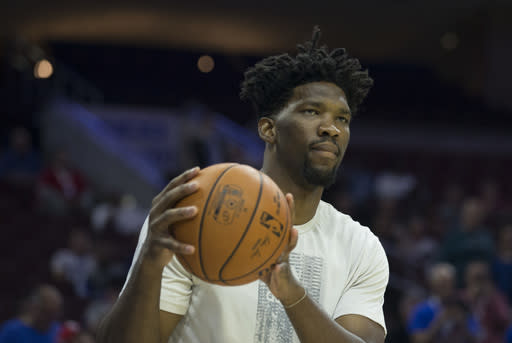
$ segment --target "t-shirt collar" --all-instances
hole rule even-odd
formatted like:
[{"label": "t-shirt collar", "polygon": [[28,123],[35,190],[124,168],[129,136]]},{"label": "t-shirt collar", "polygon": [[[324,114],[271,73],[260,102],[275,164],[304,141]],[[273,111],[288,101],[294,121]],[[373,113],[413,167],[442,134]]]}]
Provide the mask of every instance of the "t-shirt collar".
[{"label": "t-shirt collar", "polygon": [[294,225],[294,229],[295,227],[299,232],[299,234],[301,234],[309,231],[315,228],[320,216],[321,209],[324,205],[323,201],[321,200],[318,205],[314,216],[307,222],[303,224],[299,225]]}]

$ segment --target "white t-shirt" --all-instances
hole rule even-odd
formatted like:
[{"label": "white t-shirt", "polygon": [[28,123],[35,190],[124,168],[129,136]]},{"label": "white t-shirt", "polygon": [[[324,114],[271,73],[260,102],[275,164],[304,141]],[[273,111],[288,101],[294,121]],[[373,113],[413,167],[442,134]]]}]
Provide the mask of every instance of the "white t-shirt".
[{"label": "white t-shirt", "polygon": [[[290,262],[296,277],[307,290],[310,297],[319,304],[332,320],[349,313],[364,316],[379,324],[386,330],[382,306],[389,274],[388,263],[384,250],[377,237],[367,228],[336,210],[329,204],[321,201],[313,218],[304,225],[294,226],[299,232],[298,244],[290,256]],[[184,315],[168,342],[198,343],[213,342],[269,342],[290,343],[299,341],[282,305],[271,293],[266,285],[260,281],[240,286],[222,286],[206,283],[185,270],[175,257],[174,258],[163,270],[160,303],[160,310]],[[147,219],[141,232],[137,249],[134,258],[135,262],[147,234]]]}]

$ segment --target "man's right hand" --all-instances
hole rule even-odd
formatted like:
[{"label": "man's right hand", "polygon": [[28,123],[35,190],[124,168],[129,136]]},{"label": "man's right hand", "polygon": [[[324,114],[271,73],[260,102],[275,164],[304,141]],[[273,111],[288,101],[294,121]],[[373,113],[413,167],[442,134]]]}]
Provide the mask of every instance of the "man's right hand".
[{"label": "man's right hand", "polygon": [[149,213],[148,230],[148,235],[144,244],[143,254],[155,263],[162,268],[169,263],[175,253],[184,254],[192,254],[195,248],[190,245],[182,243],[174,239],[172,235],[172,225],[179,221],[190,219],[194,217],[198,211],[197,207],[193,206],[189,207],[174,207],[178,202],[185,197],[195,192],[198,188],[198,184],[194,181],[188,182],[199,174],[199,168],[195,167],[174,178],[152,201],[152,207]]}]

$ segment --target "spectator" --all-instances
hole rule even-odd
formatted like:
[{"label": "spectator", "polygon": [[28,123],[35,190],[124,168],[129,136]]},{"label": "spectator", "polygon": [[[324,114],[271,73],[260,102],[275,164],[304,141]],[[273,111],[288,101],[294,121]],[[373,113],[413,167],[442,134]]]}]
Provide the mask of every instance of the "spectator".
[{"label": "spectator", "polygon": [[40,176],[38,185],[39,207],[45,212],[57,215],[64,215],[68,214],[73,210],[79,210],[81,211],[90,209],[92,204],[92,196],[84,177],[79,171],[71,167],[64,151],[58,151],[55,155],[49,167],[43,171]]},{"label": "spectator", "polygon": [[432,332],[436,332],[432,341],[436,343],[473,343],[480,342],[480,328],[472,315],[470,310],[462,300],[456,297],[452,297],[445,300],[443,305],[444,309],[431,325]]},{"label": "spectator", "polygon": [[129,194],[124,194],[120,196],[114,195],[106,197],[105,201],[97,204],[91,211],[91,222],[94,229],[99,232],[106,230],[111,227],[119,234],[128,236],[132,235],[137,236],[140,228],[144,222],[148,212],[148,209],[140,207],[135,197]]},{"label": "spectator", "polygon": [[440,260],[451,263],[455,266],[457,273],[459,286],[463,283],[462,277],[468,263],[472,260],[479,260],[491,262],[494,250],[494,246],[492,238],[490,234],[482,225],[484,218],[484,209],[481,201],[477,198],[467,198],[463,204],[460,215],[459,224],[450,231],[442,242],[440,254]]},{"label": "spectator", "polygon": [[41,166],[39,153],[34,150],[32,143],[32,137],[30,133],[26,128],[20,127],[16,127],[11,132],[9,141],[9,145],[5,152],[0,157],[0,178],[9,182],[23,185],[28,184],[32,184],[36,178]]},{"label": "spectator", "polygon": [[512,223],[507,225],[503,226],[499,232],[498,239],[498,248],[492,266],[492,270],[493,278],[498,289],[507,297],[509,305],[512,305]]},{"label": "spectator", "polygon": [[43,285],[36,288],[23,305],[23,309],[19,318],[7,321],[0,329],[0,343],[55,343],[60,325],[58,321],[62,308],[62,297],[59,291],[55,287],[48,285]]},{"label": "spectator", "polygon": [[88,281],[96,267],[96,261],[91,251],[92,241],[88,232],[82,229],[75,229],[70,232],[68,247],[58,250],[51,259],[51,263],[50,267],[52,274],[56,281],[70,283],[76,295],[82,298],[87,297],[89,293],[88,286]]},{"label": "spectator", "polygon": [[464,298],[472,310],[482,330],[482,343],[500,343],[504,341],[506,329],[509,323],[509,312],[510,310],[505,297],[495,288],[490,275],[489,266],[486,262],[475,261],[468,264],[465,274],[466,287],[463,292]]},{"label": "spectator", "polygon": [[412,343],[436,343],[447,342],[451,343],[460,342],[475,342],[478,332],[478,328],[476,323],[463,303],[456,298],[455,291],[456,270],[451,264],[441,263],[435,265],[431,268],[427,277],[430,288],[430,295],[428,299],[418,305],[413,312],[408,323],[408,331],[411,337]]}]

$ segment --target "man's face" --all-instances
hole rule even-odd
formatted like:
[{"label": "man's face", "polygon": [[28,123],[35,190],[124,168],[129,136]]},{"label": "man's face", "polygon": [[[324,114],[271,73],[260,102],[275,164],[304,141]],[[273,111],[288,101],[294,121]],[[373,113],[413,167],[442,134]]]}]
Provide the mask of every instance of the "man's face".
[{"label": "man's face", "polygon": [[290,173],[297,181],[316,186],[327,187],[334,183],[337,171],[348,145],[350,134],[349,126],[351,119],[351,114],[344,92],[337,86],[328,82],[313,82],[296,87],[287,105],[275,117],[276,138],[275,147],[278,160]]},{"label": "man's face", "polygon": [[431,281],[431,286],[433,293],[434,293],[442,298],[447,298],[453,295],[455,288],[455,278],[453,274],[447,270],[444,269],[437,271],[435,275]]}]

